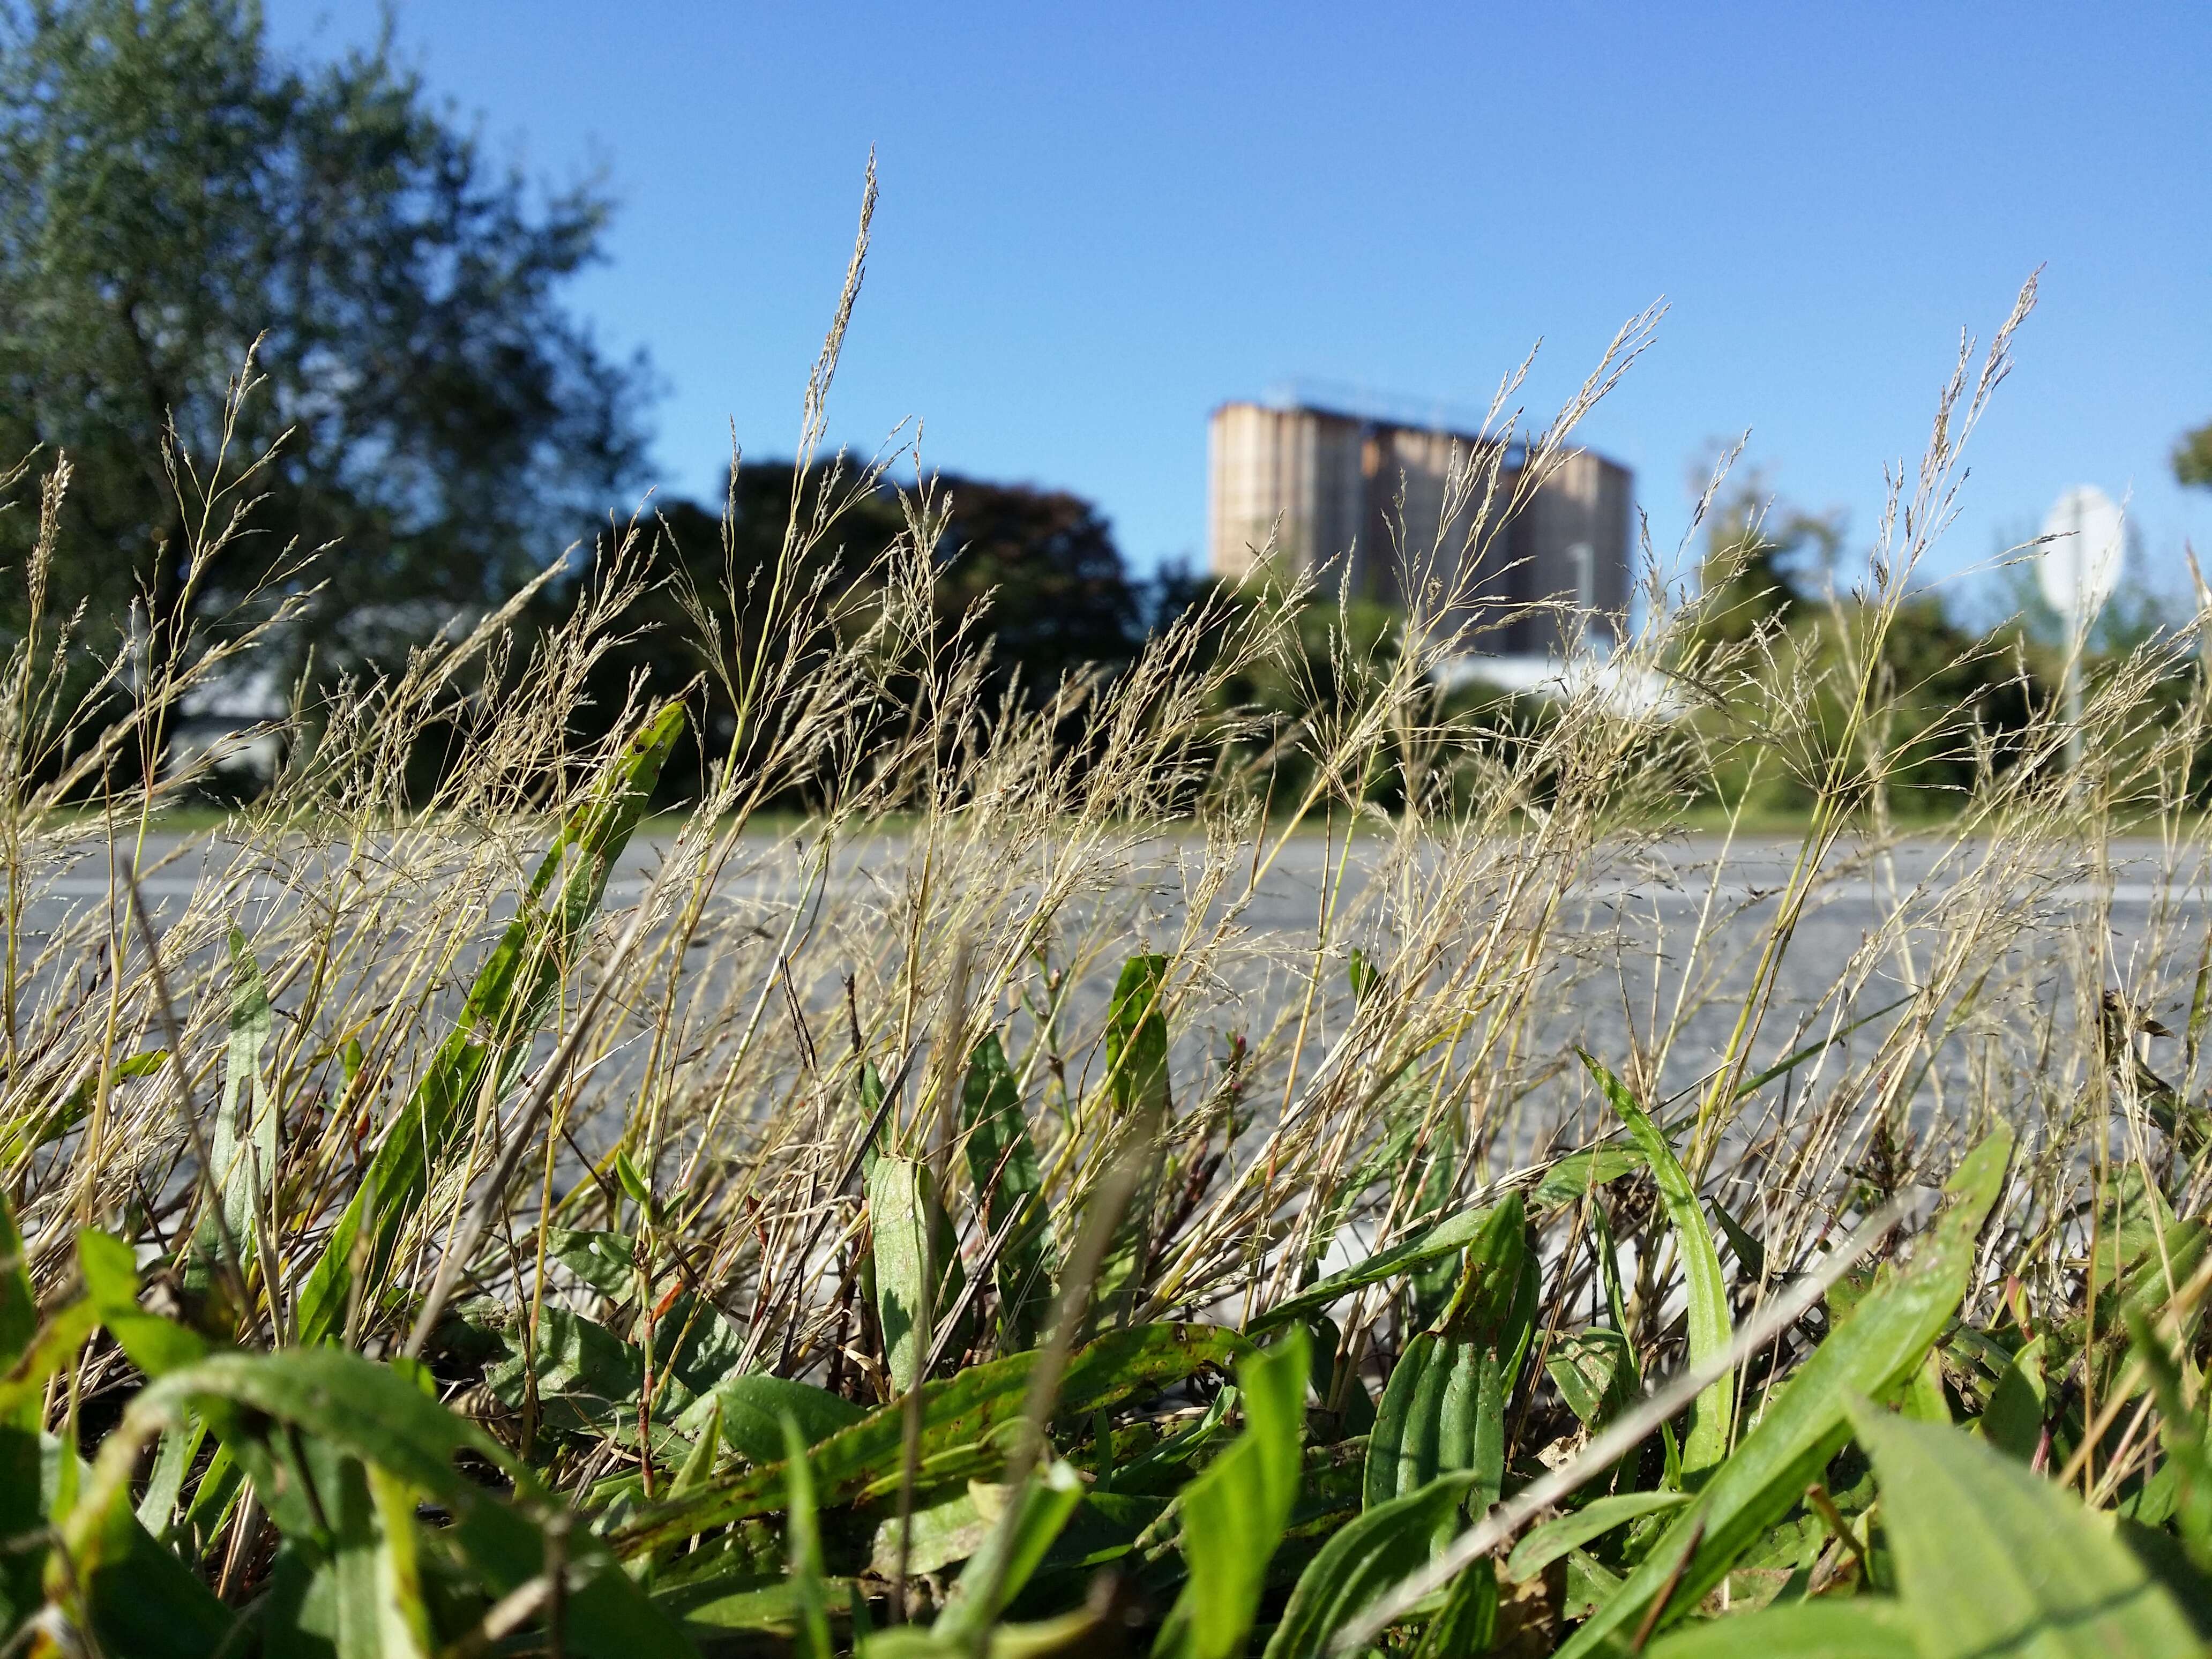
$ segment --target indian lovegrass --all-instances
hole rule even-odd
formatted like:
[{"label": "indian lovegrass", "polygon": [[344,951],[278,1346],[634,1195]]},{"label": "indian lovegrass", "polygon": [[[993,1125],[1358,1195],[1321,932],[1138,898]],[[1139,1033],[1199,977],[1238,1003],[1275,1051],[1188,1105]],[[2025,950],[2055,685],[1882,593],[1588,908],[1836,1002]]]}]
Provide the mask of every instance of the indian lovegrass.
[{"label": "indian lovegrass", "polygon": [[[222,758],[173,742],[179,710],[283,644],[325,555],[285,550],[216,633],[106,643],[41,611],[70,469],[43,456],[11,477],[12,511],[43,514],[0,717],[0,848],[8,883],[0,1164],[0,1638],[12,1653],[1231,1655],[2197,1653],[2212,1628],[2203,1043],[2212,962],[2197,833],[2209,700],[2194,655],[2201,618],[2094,669],[2075,728],[2021,663],[2028,722],[1998,732],[1969,702],[1929,725],[1888,647],[2033,295],[1945,383],[1923,460],[1899,480],[1860,587],[1832,594],[1813,635],[1710,627],[1712,602],[1651,577],[1614,667],[1533,712],[1448,690],[1484,547],[1397,547],[1407,611],[1382,642],[1329,623],[1328,571],[1264,578],[1165,623],[1124,672],[1003,691],[981,611],[946,623],[932,599],[946,501],[925,478],[903,492],[909,534],[864,571],[832,559],[842,514],[892,484],[892,457],[814,465],[866,244],[863,230],[804,413],[798,502],[769,578],[682,591],[707,699],[594,675],[667,565],[653,521],[612,526],[556,624],[526,626],[554,574],[382,673],[302,680],[268,787],[209,833],[179,836],[173,812]],[[1491,420],[1530,456],[1517,480],[1471,455],[1452,486],[1498,525],[1650,337],[1636,319],[1556,422],[1528,430],[1509,376]],[[250,535],[262,457],[169,455],[197,556]],[[1784,854],[1743,830],[1750,783],[1784,775],[1812,803]],[[1934,829],[1894,781],[1935,747],[1972,771]],[[1264,676],[1303,688],[1295,717],[1245,695]],[[2113,927],[2117,882],[2144,887],[2145,927]],[[1694,843],[1668,826],[1695,805],[1723,829]],[[1814,932],[1841,895],[1866,927]]]}]

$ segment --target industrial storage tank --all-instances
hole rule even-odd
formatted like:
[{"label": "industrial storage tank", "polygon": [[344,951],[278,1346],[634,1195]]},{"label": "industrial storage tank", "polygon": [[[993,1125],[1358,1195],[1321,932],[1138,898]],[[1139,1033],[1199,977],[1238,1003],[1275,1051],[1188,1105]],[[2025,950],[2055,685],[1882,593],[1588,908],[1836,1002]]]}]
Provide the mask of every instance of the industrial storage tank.
[{"label": "industrial storage tank", "polygon": [[1540,479],[1529,476],[1527,449],[1479,434],[1308,404],[1231,401],[1210,416],[1208,568],[1220,579],[1244,580],[1266,549],[1285,575],[1347,558],[1352,590],[1362,598],[1404,608],[1411,598],[1450,596],[1462,604],[1445,622],[1471,625],[1470,649],[1498,655],[1555,654],[1576,639],[1609,647],[1628,605],[1632,476],[1625,467],[1584,448],[1553,453]]}]

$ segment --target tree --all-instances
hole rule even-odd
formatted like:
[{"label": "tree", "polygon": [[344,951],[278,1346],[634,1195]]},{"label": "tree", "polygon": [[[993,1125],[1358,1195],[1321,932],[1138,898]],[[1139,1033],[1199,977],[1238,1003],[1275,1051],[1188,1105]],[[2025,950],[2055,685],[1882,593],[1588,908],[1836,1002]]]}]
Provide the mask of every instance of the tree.
[{"label": "tree", "polygon": [[2212,488],[2212,422],[2185,434],[2172,453],[2171,459],[2177,481],[2184,485]]},{"label": "tree", "polygon": [[[42,447],[68,452],[76,472],[54,598],[118,619],[142,585],[150,596],[157,649],[213,625],[276,563],[284,547],[343,546],[313,574],[327,583],[293,641],[343,660],[386,659],[452,617],[501,596],[559,553],[569,530],[637,472],[642,366],[611,364],[556,301],[562,283],[595,256],[609,204],[593,186],[539,197],[518,174],[488,165],[473,138],[428,108],[419,79],[394,64],[388,41],[325,66],[296,67],[272,56],[251,0],[0,0],[0,461]],[[255,531],[188,580],[189,524],[163,460],[167,437],[204,474],[222,442],[226,386],[258,339],[258,392],[244,401],[232,461],[286,437],[260,480]],[[0,514],[0,556],[19,560],[30,528],[23,514]]]},{"label": "tree", "polygon": [[944,563],[939,586],[940,613],[956,615],[988,593],[994,662],[1002,684],[1015,672],[1031,696],[1050,695],[1065,674],[1090,666],[1117,668],[1128,661],[1141,646],[1146,618],[1142,595],[1127,571],[1108,522],[1091,503],[1071,493],[948,477],[939,483],[951,500],[951,515],[939,549]]},{"label": "tree", "polygon": [[1699,637],[1711,641],[1740,641],[1777,618],[1786,620],[1799,600],[1807,595],[1809,579],[1833,559],[1841,540],[1841,524],[1834,515],[1819,516],[1771,502],[1757,478],[1715,505],[1708,530],[1707,550],[1700,567],[1701,584],[1708,601],[1698,627]]},{"label": "tree", "polygon": [[[1107,522],[1091,502],[1072,494],[942,475],[932,483],[931,499],[951,508],[936,545],[933,607],[944,634],[988,596],[982,628],[993,652],[986,696],[1015,686],[1032,705],[1049,696],[1066,674],[1122,668],[1142,647],[1147,613],[1144,586],[1129,576]],[[851,478],[850,461],[821,460],[799,477],[790,462],[769,459],[738,466],[720,510],[679,499],[661,504],[650,527],[664,577],[629,610],[624,638],[603,655],[593,675],[587,722],[617,710],[634,680],[665,696],[704,677],[699,726],[706,751],[681,747],[663,772],[666,792],[681,792],[718,757],[737,728],[728,690],[759,651],[781,648],[761,631],[760,611],[782,552],[797,484],[802,520],[811,515],[833,472]],[[830,523],[799,579],[855,595],[854,625],[872,613],[873,585],[893,544],[909,532],[907,514],[896,490],[887,483],[852,498]],[[687,611],[684,588],[713,611],[719,638],[706,637]],[[547,600],[548,620],[559,605],[583,602],[592,575]]]}]

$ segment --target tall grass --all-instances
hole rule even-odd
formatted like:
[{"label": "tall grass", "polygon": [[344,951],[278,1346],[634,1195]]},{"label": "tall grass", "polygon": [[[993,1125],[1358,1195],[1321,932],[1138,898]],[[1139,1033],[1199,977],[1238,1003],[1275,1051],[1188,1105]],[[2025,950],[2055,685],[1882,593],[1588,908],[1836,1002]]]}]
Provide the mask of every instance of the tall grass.
[{"label": "tall grass", "polygon": [[[0,851],[8,873],[0,1176],[21,1243],[0,1291],[0,1404],[36,1499],[0,1498],[9,1628],[50,1650],[655,1651],[698,1645],[1229,1652],[1377,1640],[1439,1652],[1625,1643],[1762,1601],[1917,1589],[1908,1459],[1943,1457],[1844,1407],[1851,1390],[1963,1418],[2087,1504],[2192,1531],[2208,962],[2196,817],[2208,706],[2191,625],[2099,672],[2080,713],[2081,769],[2049,698],[2001,746],[1968,708],[1901,732],[1886,638],[1955,506],[1966,441],[2003,378],[2033,285],[1984,353],[1962,344],[1917,469],[1898,476],[1859,589],[1832,596],[1827,650],[1715,635],[1647,544],[1645,597],[1615,660],[1656,698],[1582,685],[1539,722],[1505,726],[1440,689],[1489,547],[1399,547],[1409,611],[1382,648],[1340,635],[1303,719],[1263,721],[1235,700],[1254,672],[1300,673],[1299,624],[1331,575],[1290,572],[1176,620],[1120,676],[992,697],[984,615],[944,625],[932,601],[945,501],[918,482],[900,545],[832,581],[841,514],[891,481],[896,456],[813,471],[866,247],[866,221],[808,397],[784,556],[767,580],[682,595],[733,720],[681,823],[640,825],[686,702],[582,707],[632,603],[672,566],[650,520],[611,532],[568,619],[526,636],[526,593],[419,652],[400,672],[300,696],[277,776],[216,834],[179,840],[163,816],[221,757],[160,765],[179,706],[281,638],[316,562],[288,550],[220,639],[100,641],[43,610],[67,459],[15,475],[15,510],[44,514],[0,728]],[[1759,1528],[1723,1547],[1731,1492],[1850,1312],[1942,1280],[1953,1292],[1902,1361],[1837,1359],[1830,1419],[1762,1479]],[[1508,377],[1491,428],[1528,444],[1517,479],[1472,456],[1453,484],[1492,538],[1650,337],[1651,315],[1627,327],[1559,419],[1527,431]],[[1795,848],[1671,834],[1670,812],[1782,768],[1814,803]],[[250,530],[260,458],[171,454],[199,570]],[[1981,763],[1939,836],[1902,839],[1887,779],[1936,741]],[[1566,1547],[1464,1570],[1601,1492],[1630,1506]],[[1806,930],[1844,900],[1863,934],[1806,962]],[[2116,880],[2154,889],[2138,938],[2112,925]],[[451,744],[426,799],[416,762],[430,730]],[[1830,1459],[1872,1456],[1889,1510]],[[2132,1362],[2112,1305],[2144,1316]]]}]

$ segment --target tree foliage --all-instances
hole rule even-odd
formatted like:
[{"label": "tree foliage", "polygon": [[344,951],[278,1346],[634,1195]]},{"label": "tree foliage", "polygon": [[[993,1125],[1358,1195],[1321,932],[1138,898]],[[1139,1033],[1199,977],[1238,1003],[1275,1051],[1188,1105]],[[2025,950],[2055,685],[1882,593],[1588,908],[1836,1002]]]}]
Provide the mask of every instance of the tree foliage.
[{"label": "tree foliage", "polygon": [[[151,600],[159,644],[214,625],[288,549],[343,544],[297,639],[343,659],[381,658],[513,586],[559,553],[565,532],[637,470],[640,367],[611,362],[556,301],[561,283],[594,257],[610,204],[593,185],[544,195],[487,160],[475,138],[430,106],[417,77],[395,62],[388,43],[322,66],[289,64],[268,48],[258,6],[234,0],[0,0],[0,458],[63,449],[76,467],[55,599],[119,619],[142,588]],[[232,471],[281,439],[247,536],[187,583],[194,493],[183,470],[208,475],[224,445],[224,388],[250,353],[264,385],[244,408],[226,459]],[[31,528],[16,514],[0,521],[0,556],[20,556]]]}]

